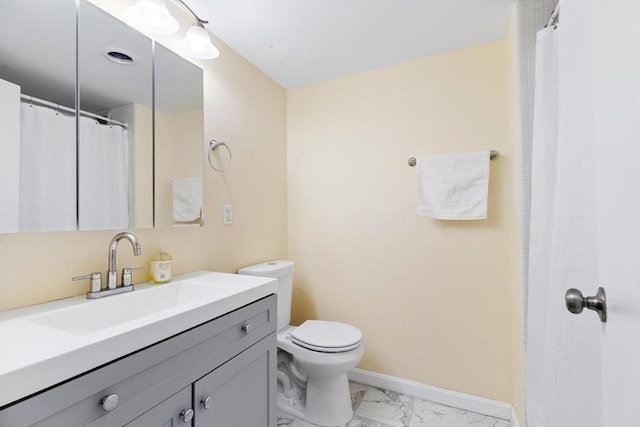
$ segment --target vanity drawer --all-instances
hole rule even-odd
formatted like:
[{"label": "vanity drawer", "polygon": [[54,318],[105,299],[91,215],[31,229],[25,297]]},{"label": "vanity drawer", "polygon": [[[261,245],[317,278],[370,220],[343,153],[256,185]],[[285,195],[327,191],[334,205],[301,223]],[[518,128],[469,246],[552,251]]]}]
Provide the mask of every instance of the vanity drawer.
[{"label": "vanity drawer", "polygon": [[[116,395],[119,399],[112,413],[121,412],[117,409],[126,406],[126,418],[133,419],[192,383],[275,331],[277,319],[275,294],[253,303],[102,366],[19,402],[7,406],[0,411],[0,425],[14,427],[29,426],[66,427],[86,425],[116,425],[109,423],[109,413],[100,406],[104,397]],[[103,417],[105,422],[91,423]]]}]

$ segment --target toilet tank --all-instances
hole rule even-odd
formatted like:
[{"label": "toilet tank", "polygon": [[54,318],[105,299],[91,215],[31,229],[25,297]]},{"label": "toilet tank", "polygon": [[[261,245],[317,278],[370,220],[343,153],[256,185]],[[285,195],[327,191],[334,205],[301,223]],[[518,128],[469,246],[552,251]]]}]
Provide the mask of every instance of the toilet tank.
[{"label": "toilet tank", "polygon": [[277,300],[277,312],[278,318],[277,329],[279,330],[289,325],[291,317],[292,287],[293,283],[293,276],[295,264],[291,261],[283,260],[275,260],[249,266],[239,269],[238,274],[266,277],[278,279]]}]

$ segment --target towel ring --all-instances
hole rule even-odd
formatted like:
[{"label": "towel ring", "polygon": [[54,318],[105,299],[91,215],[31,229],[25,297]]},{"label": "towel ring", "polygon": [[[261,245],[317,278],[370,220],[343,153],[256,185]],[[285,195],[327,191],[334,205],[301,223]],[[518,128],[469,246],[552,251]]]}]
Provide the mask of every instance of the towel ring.
[{"label": "towel ring", "polygon": [[[228,145],[224,142],[219,142],[214,139],[212,139],[209,143],[208,161],[212,169],[219,172],[225,171],[230,167],[232,158],[232,153]],[[211,155],[214,151],[218,149],[218,147],[225,147],[229,154],[229,161],[226,167],[222,168],[216,168],[213,163]]]}]

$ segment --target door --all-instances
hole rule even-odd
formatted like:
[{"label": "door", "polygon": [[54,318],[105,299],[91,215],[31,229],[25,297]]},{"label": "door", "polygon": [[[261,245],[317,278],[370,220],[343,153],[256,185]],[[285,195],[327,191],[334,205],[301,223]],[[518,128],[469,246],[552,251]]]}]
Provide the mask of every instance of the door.
[{"label": "door", "polygon": [[196,412],[194,427],[246,427],[253,426],[276,427],[275,397],[276,389],[275,379],[277,351],[275,341],[275,332],[265,338],[194,383],[194,403]]},{"label": "door", "polygon": [[609,1],[593,3],[592,23],[605,22],[609,25],[592,25],[594,58],[594,132],[597,162],[596,166],[597,188],[598,284],[606,289],[609,314],[607,322],[602,325],[601,340],[603,411],[603,427],[640,426],[640,1]]},{"label": "door", "polygon": [[149,410],[132,421],[126,424],[125,427],[168,427],[191,426],[194,412],[191,406],[192,398],[191,386],[188,386]]},{"label": "door", "polygon": [[[640,427],[640,24],[640,2],[620,0],[604,1],[560,1],[560,24],[555,31],[550,27],[538,33],[536,59],[536,103],[534,123],[530,250],[527,323],[527,426],[533,427]],[[577,288],[587,296],[593,296],[599,286],[605,288],[608,316],[604,324],[595,313],[585,309],[577,317],[565,310],[564,297],[568,288]]]}]

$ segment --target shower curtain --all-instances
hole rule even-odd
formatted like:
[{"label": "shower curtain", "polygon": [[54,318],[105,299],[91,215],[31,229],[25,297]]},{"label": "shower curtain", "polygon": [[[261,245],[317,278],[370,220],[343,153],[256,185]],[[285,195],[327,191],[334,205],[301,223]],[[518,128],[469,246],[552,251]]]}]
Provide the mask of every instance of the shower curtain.
[{"label": "shower curtain", "polygon": [[[573,316],[565,309],[564,294],[568,288],[579,288],[591,296],[599,285],[614,287],[611,283],[599,283],[609,266],[602,261],[623,248],[610,248],[617,243],[608,235],[597,234],[610,225],[607,219],[616,217],[625,225],[634,214],[628,208],[637,197],[640,185],[635,174],[629,174],[629,166],[639,160],[640,110],[639,69],[640,35],[637,18],[640,14],[640,2],[586,2],[564,1],[560,4],[560,22],[557,29],[547,28],[538,33],[536,53],[536,78],[532,164],[531,225],[529,270],[526,368],[527,422],[528,427],[612,427],[637,425],[638,420],[628,417],[620,422],[611,422],[614,406],[637,407],[638,403],[616,391],[625,379],[612,386],[612,372],[632,377],[634,366],[612,370],[611,350],[621,350],[612,346],[610,328],[626,321],[619,311],[614,311],[606,329],[591,312]],[[609,296],[609,310],[620,310],[619,293]],[[616,254],[622,263],[634,253]],[[616,176],[618,186],[611,187],[612,176]]]},{"label": "shower curtain", "polygon": [[23,102],[21,106],[20,126],[21,130],[20,145],[19,232],[50,231],[67,231],[76,229],[76,156],[75,117],[65,115],[52,109]]},{"label": "shower curtain", "polygon": [[584,376],[587,366],[600,366],[599,328],[585,328],[582,334],[574,334],[575,326],[570,322],[581,319],[572,319],[564,306],[564,293],[568,288],[584,286],[592,282],[597,273],[595,214],[595,167],[591,107],[589,48],[573,31],[572,23],[564,18],[557,29],[547,28],[538,33],[536,57],[536,80],[532,161],[531,227],[529,264],[529,288],[527,330],[527,401],[528,427],[564,426],[601,427],[600,405],[584,405],[586,393],[591,394],[588,401],[601,402],[599,370]]},{"label": "shower curtain", "polygon": [[21,106],[20,129],[19,232],[75,231],[77,222],[80,230],[122,229],[129,228],[128,163],[128,131],[121,126],[100,124],[95,119],[84,117],[79,118],[78,172],[76,176],[76,122],[74,116],[69,116],[50,108],[23,102]]},{"label": "shower curtain", "polygon": [[80,116],[79,126],[79,230],[90,230],[123,229],[129,228],[128,185],[128,130],[120,126],[99,124],[95,119]]}]

